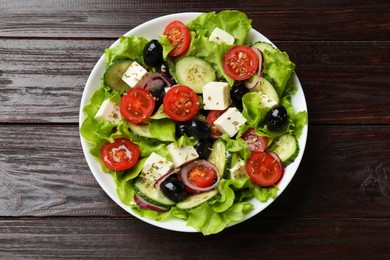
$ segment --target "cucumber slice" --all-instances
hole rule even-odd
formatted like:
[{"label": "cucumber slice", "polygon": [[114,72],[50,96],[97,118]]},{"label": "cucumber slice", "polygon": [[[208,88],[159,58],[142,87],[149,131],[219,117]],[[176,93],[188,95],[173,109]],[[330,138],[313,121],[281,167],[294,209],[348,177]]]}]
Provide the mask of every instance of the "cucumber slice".
[{"label": "cucumber slice", "polygon": [[[280,100],[275,88],[273,86],[270,81],[263,77],[262,76],[259,80],[259,82],[256,87],[253,88],[249,91],[254,91],[263,93],[264,94],[270,99],[274,101],[275,101],[278,105]],[[258,75],[253,75],[256,76]]]},{"label": "cucumber slice", "polygon": [[150,132],[149,128],[149,124],[139,125],[134,124],[130,123],[128,123],[128,125],[131,131],[137,134],[137,135],[149,138],[152,138],[152,134]]},{"label": "cucumber slice", "polygon": [[194,208],[208,201],[216,196],[218,192],[217,190],[212,190],[208,191],[189,196],[184,200],[176,204],[176,207],[180,209],[186,210],[189,209]]},{"label": "cucumber slice", "polygon": [[153,183],[152,185],[147,179],[142,177],[141,173],[133,183],[133,187],[135,192],[142,198],[146,201],[154,205],[161,207],[167,207],[171,206],[175,204],[175,202],[167,198],[160,190],[153,187]]},{"label": "cucumber slice", "polygon": [[264,52],[264,50],[268,50],[270,51],[274,49],[275,49],[271,44],[264,42],[257,42],[253,44],[252,47],[257,48],[262,52]]},{"label": "cucumber slice", "polygon": [[227,165],[230,165],[229,161],[231,157],[230,153],[226,150],[226,147],[223,141],[219,140],[216,140],[212,146],[210,155],[209,156],[208,160],[215,165],[219,172],[221,179],[227,172]]},{"label": "cucumber slice", "polygon": [[277,154],[282,161],[285,166],[293,162],[299,153],[299,147],[297,139],[293,135],[289,134],[285,134],[277,138],[271,146],[271,151]]},{"label": "cucumber slice", "polygon": [[216,81],[216,72],[208,62],[202,59],[192,56],[187,56],[189,57],[184,57],[177,61],[175,68],[175,72],[177,79],[178,83],[184,85],[191,87],[196,93],[202,93],[202,89],[204,85],[211,81]]},{"label": "cucumber slice", "polygon": [[128,90],[129,86],[122,80],[123,73],[124,74],[133,61],[131,60],[119,60],[112,63],[108,66],[104,75],[104,81],[106,85],[117,91]]}]

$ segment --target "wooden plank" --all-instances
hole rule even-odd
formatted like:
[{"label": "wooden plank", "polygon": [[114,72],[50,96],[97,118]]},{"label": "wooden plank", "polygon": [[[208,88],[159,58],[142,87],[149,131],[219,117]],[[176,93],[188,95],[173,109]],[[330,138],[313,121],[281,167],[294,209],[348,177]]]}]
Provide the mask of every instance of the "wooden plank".
[{"label": "wooden plank", "polygon": [[5,259],[36,258],[42,258],[51,259],[60,257],[76,259],[93,258],[119,258],[124,257],[133,259],[154,259],[158,258],[193,259],[205,258],[210,259],[236,259],[244,257],[251,259],[257,258],[261,252],[262,257],[308,258],[325,259],[341,257],[351,259],[388,259],[390,255],[390,250],[388,246],[390,239],[390,219],[295,219],[285,218],[273,219],[256,217],[244,223],[229,228],[217,235],[204,237],[198,233],[183,233],[167,231],[138,221],[134,218],[22,218],[0,219],[0,257]]},{"label": "wooden plank", "polygon": [[[276,41],[277,46],[283,50],[288,52],[297,67],[297,73],[303,86],[308,104],[310,121],[313,124],[390,124],[390,94],[389,90],[390,78],[388,72],[390,68],[390,42],[334,42]],[[114,40],[103,40],[99,41],[91,40],[24,40],[15,39],[0,41],[0,84],[1,88],[0,97],[1,104],[0,122],[23,122],[32,123],[41,122],[64,123],[74,123],[78,121],[79,106],[84,86],[91,71],[106,47],[112,44]]]},{"label": "wooden plank", "polygon": [[258,29],[272,39],[287,40],[379,40],[389,40],[389,29],[390,3],[384,0],[372,2],[364,1],[318,1],[284,1],[275,5],[275,1],[244,1],[227,3],[223,1],[214,1],[212,9],[208,1],[195,1],[190,5],[179,0],[167,2],[139,1],[118,1],[103,0],[98,2],[94,1],[73,1],[71,5],[66,1],[39,0],[28,1],[19,0],[17,1],[2,1],[2,7],[0,11],[0,37],[75,37],[79,38],[92,37],[112,37],[116,38],[138,25],[148,20],[172,13],[198,11],[208,12],[212,10],[237,9],[247,13],[249,17],[253,19],[253,27]]},{"label": "wooden plank", "polygon": [[[290,185],[282,195],[266,210],[260,215],[271,218],[288,216],[293,217],[390,217],[390,188],[389,184],[390,174],[390,127],[340,126],[309,126],[309,139],[302,164]],[[23,125],[2,125],[0,131],[0,216],[90,216],[94,215],[109,216],[127,216],[128,214],[115,205],[97,184],[84,159],[80,144],[77,126]]]}]

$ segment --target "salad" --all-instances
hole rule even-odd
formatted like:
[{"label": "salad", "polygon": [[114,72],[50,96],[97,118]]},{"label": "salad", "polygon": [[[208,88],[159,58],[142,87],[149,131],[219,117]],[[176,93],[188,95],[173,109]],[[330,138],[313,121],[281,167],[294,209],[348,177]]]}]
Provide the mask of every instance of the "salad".
[{"label": "salad", "polygon": [[286,167],[295,160],[300,150],[298,140],[307,121],[307,111],[295,111],[290,100],[297,88],[292,80],[295,66],[286,53],[267,42],[253,42],[249,44],[247,38],[251,28],[251,20],[242,12],[230,10],[217,13],[213,12],[202,14],[186,24],[179,20],[172,20],[154,40],[135,35],[122,36],[118,45],[105,50],[105,71],[99,88],[92,94],[88,104],[83,109],[85,116],[80,129],[82,137],[91,146],[89,153],[98,160],[104,172],[111,175],[116,185],[116,192],[122,203],[129,206],[135,213],[144,218],[160,221],[176,218],[206,235],[218,233],[228,226],[241,221],[254,209],[252,198],[264,203],[278,196],[278,183],[283,179]]}]

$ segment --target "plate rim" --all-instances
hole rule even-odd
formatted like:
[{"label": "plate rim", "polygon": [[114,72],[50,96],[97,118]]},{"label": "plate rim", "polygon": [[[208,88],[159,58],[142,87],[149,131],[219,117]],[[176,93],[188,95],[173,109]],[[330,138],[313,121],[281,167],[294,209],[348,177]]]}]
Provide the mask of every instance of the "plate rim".
[{"label": "plate rim", "polygon": [[[113,182],[112,176],[103,172],[99,163],[98,170],[96,168],[98,161],[89,153],[90,147],[86,140],[81,136],[80,129],[85,117],[83,109],[90,101],[91,94],[100,86],[100,84],[93,88],[91,86],[98,76],[99,82],[104,72],[105,57],[104,52],[94,66],[88,78],[84,87],[80,104],[79,115],[79,133],[84,157],[87,162],[89,168],[98,184],[111,199],[120,207],[133,216],[147,223],[157,227],[173,231],[182,232],[199,232],[194,228],[186,225],[186,221],[179,219],[172,219],[164,221],[158,221],[145,218],[137,214],[131,210],[130,206],[124,204],[119,198],[115,189],[113,193],[108,183],[105,182],[108,180],[100,175],[111,178],[111,187]],[[307,123],[302,130],[302,134],[298,140],[300,151],[294,162],[288,166],[289,172],[293,171],[291,178],[283,178],[280,184],[276,199],[269,199],[266,203],[261,203],[254,198],[249,200],[254,206],[254,210],[247,214],[242,221],[230,224],[228,227],[233,226],[248,220],[263,211],[281,195],[290,183],[295,175],[302,160],[307,143],[308,127]],[[181,20],[186,24],[204,12],[184,12],[160,16],[152,19],[141,24],[126,32],[123,36],[136,35],[140,36],[137,32],[145,30],[144,28],[159,22],[159,28],[164,28],[164,24],[174,19]],[[300,106],[308,113],[306,100],[302,86],[296,73],[294,72],[293,76],[299,90],[292,97],[293,108],[296,113],[294,104],[300,101]],[[275,46],[270,40],[261,33],[252,27],[248,35],[250,37],[257,37]],[[108,48],[114,47],[119,44],[120,38],[117,38]]]}]

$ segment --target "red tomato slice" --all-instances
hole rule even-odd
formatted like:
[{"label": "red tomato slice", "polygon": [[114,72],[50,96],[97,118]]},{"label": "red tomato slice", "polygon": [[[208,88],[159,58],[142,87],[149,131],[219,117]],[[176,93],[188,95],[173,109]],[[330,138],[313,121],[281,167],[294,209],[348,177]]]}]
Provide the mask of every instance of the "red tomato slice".
[{"label": "red tomato slice", "polygon": [[244,80],[249,78],[257,71],[259,62],[259,58],[254,50],[247,46],[235,46],[228,50],[224,57],[223,62],[223,67],[225,72],[228,76],[234,80]]},{"label": "red tomato slice", "polygon": [[134,166],[137,162],[139,157],[139,150],[138,146],[126,138],[118,138],[112,143],[108,142],[104,143],[101,149],[100,154],[102,160],[105,165],[109,168],[113,170],[120,171],[129,169]]},{"label": "red tomato slice", "polygon": [[190,119],[196,115],[199,109],[199,100],[197,95],[190,87],[178,85],[171,88],[165,95],[163,102],[164,111],[169,117],[175,121],[186,121]]},{"label": "red tomato slice", "polygon": [[120,112],[123,117],[129,122],[135,124],[139,124],[144,122],[148,120],[153,112],[155,106],[155,102],[154,98],[150,93],[150,92],[144,89],[140,88],[131,88],[122,98],[120,104]]},{"label": "red tomato slice", "polygon": [[268,141],[268,138],[265,136],[258,135],[255,130],[256,129],[250,128],[245,134],[240,137],[247,143],[247,144],[250,151],[253,152],[257,151],[258,152],[262,152],[266,149]]},{"label": "red tomato slice", "polygon": [[191,35],[189,30],[186,26],[186,25],[179,21],[174,21],[170,23],[169,23],[165,29],[163,34],[166,35],[173,47],[174,47],[169,54],[171,56],[178,56],[186,52],[189,47],[191,40]]},{"label": "red tomato slice", "polygon": [[210,135],[212,139],[218,139],[222,134],[214,124],[213,124],[215,120],[219,118],[225,111],[226,110],[213,110],[209,112],[206,118],[206,120],[211,126],[211,133]]},{"label": "red tomato slice", "polygon": [[283,172],[283,166],[279,160],[271,155],[270,153],[266,152],[253,152],[247,160],[246,165],[246,170],[249,176],[253,181],[261,186],[267,187],[275,184],[281,179]]},{"label": "red tomato slice", "polygon": [[201,163],[193,167],[188,174],[188,181],[193,185],[200,188],[205,188],[211,186],[214,182],[217,176],[217,174],[215,170],[211,167],[205,164]]}]

